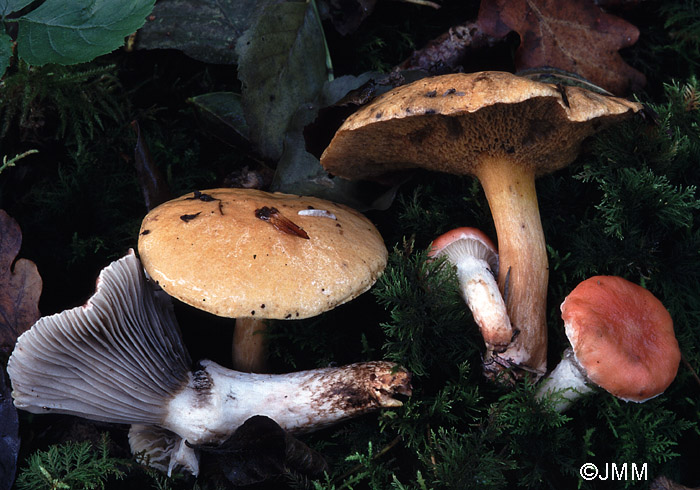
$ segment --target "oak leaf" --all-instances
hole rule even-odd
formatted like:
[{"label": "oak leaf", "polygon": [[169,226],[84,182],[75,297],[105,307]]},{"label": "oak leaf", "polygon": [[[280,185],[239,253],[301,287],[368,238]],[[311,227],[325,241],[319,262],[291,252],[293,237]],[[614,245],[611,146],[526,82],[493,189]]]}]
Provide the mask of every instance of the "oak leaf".
[{"label": "oak leaf", "polygon": [[612,93],[621,95],[644,85],[646,81],[644,75],[627,64],[617,51],[635,44],[639,36],[639,29],[623,19],[604,12],[590,0],[484,0],[481,4],[478,21],[484,32],[490,36],[503,37],[513,30],[519,34],[521,41],[515,55],[516,70],[545,67],[551,67],[578,74]]},{"label": "oak leaf", "polygon": [[26,259],[15,259],[20,249],[22,238],[20,227],[4,210],[0,210],[0,353],[9,354],[14,347],[17,337],[39,319],[40,315],[38,307],[38,303],[42,288],[42,280],[34,263]]}]

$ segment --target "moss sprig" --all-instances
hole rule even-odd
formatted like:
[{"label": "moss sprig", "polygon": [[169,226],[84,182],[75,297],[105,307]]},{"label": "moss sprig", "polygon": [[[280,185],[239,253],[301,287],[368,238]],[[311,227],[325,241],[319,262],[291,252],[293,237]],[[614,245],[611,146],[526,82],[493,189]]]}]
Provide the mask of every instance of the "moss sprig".
[{"label": "moss sprig", "polygon": [[77,442],[69,441],[59,445],[50,446],[47,450],[34,453],[29,459],[28,465],[21,470],[16,481],[17,490],[79,490],[104,489],[107,481],[111,478],[120,479],[125,476],[124,466],[130,462],[109,456],[109,437],[104,433],[97,447],[93,446],[90,442]]},{"label": "moss sprig", "polygon": [[390,321],[381,324],[386,337],[384,348],[387,358],[403,365],[419,378],[433,373],[450,371],[477,349],[478,329],[471,331],[465,305],[458,291],[456,275],[453,268],[448,266],[444,260],[428,260],[426,249],[414,249],[414,242],[406,238],[401,246],[396,246],[390,255],[388,265],[373,291],[377,301],[389,311]]},{"label": "moss sprig", "polygon": [[120,85],[116,76],[114,65],[78,65],[70,66],[48,65],[37,67],[21,62],[0,83],[0,142],[13,132],[20,141],[33,140],[40,134],[63,140],[75,149],[78,155],[85,150],[87,142],[95,136],[96,132],[105,128],[107,120],[118,121],[124,117],[122,109],[125,105],[120,93]]}]

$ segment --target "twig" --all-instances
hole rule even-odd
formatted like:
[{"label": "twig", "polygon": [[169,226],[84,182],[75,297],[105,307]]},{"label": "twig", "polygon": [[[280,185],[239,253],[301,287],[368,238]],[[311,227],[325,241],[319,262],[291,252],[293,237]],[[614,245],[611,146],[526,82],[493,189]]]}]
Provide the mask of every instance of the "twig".
[{"label": "twig", "polygon": [[434,73],[444,73],[456,70],[468,58],[469,54],[478,52],[486,48],[494,46],[504,40],[495,38],[484,33],[482,28],[478,21],[469,21],[459,25],[453,26],[446,32],[426,44],[422,49],[416,51],[396,67],[401,70],[420,69]]},{"label": "twig", "polygon": [[314,16],[317,22],[322,34],[321,36],[323,41],[325,56],[325,62],[326,66],[327,78],[329,82],[334,80],[334,72],[333,65],[331,59],[330,52],[326,37],[323,30],[321,17],[315,0],[311,0],[311,5],[313,9]]},{"label": "twig", "polygon": [[0,174],[6,169],[10,167],[14,167],[19,160],[31,154],[39,153],[37,149],[32,149],[17,155],[12,158],[8,161],[6,154],[3,158],[2,164],[0,167]]},{"label": "twig", "polygon": [[681,358],[682,362],[685,366],[691,373],[691,374],[698,384],[699,386],[700,384],[700,378],[695,370],[686,358],[684,354],[682,352],[681,354]]},{"label": "twig", "polygon": [[410,3],[418,5],[426,6],[431,7],[435,9],[440,9],[441,7],[442,6],[434,2],[427,0],[399,0],[397,1],[401,1],[405,3]]}]

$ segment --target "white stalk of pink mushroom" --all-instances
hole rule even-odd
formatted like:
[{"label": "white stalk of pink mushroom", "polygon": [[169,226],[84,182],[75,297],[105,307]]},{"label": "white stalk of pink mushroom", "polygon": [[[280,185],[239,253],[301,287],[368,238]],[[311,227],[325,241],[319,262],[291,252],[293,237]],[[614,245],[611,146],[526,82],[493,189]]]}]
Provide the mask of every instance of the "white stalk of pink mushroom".
[{"label": "white stalk of pink mushroom", "polygon": [[8,363],[15,406],[33,413],[57,413],[74,415],[94,420],[135,425],[131,433],[132,450],[151,452],[162,470],[181,466],[194,474],[198,474],[198,459],[193,446],[222,443],[251,416],[265,415],[292,432],[308,432],[383,407],[396,407],[402,405],[395,395],[411,395],[410,375],[394,363],[378,361],[285,374],[254,374],[232,371],[206,359],[193,365],[182,342],[169,297],[146,281],[139,260],[131,253],[102,270],[98,280],[97,291],[84,306],[42,318],[19,338]]},{"label": "white stalk of pink mushroom", "polygon": [[459,227],[440,236],[433,241],[429,254],[432,258],[445,257],[446,261],[455,267],[461,295],[472,313],[474,320],[478,325],[486,346],[486,372],[496,374],[499,370],[489,369],[493,362],[497,362],[498,354],[506,350],[511,343],[515,334],[507,313],[505,302],[500,292],[496,279],[498,272],[498,253],[492,241],[479,229],[468,227]]}]

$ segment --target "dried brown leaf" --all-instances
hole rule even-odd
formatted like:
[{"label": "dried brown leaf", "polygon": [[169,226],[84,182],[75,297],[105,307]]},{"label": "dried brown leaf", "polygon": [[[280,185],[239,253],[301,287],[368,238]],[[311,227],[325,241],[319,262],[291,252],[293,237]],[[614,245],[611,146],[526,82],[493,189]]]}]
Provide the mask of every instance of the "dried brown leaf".
[{"label": "dried brown leaf", "polygon": [[616,94],[621,95],[644,85],[646,81],[644,75],[627,64],[618,51],[635,43],[639,36],[639,29],[621,18],[604,12],[590,0],[484,0],[481,4],[478,21],[485,33],[495,37],[502,37],[512,30],[519,34],[521,42],[516,52],[515,62],[517,70],[542,67],[551,67],[575,73]]},{"label": "dried brown leaf", "polygon": [[42,280],[34,263],[26,259],[15,259],[20,249],[22,238],[20,227],[4,210],[0,210],[0,352],[7,355],[14,347],[17,337],[38,320],[40,316],[38,304],[42,288]]}]

